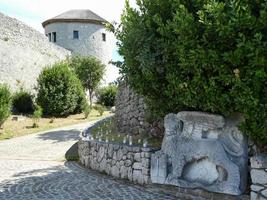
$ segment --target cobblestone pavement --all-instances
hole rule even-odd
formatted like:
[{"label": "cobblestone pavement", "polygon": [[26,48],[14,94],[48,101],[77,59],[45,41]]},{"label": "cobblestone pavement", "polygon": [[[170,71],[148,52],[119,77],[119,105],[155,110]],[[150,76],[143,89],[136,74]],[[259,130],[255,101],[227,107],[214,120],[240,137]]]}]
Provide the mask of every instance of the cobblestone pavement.
[{"label": "cobblestone pavement", "polygon": [[108,199],[121,200],[141,200],[145,199],[166,200],[177,199],[177,198],[158,191],[151,186],[144,187],[119,180],[82,168],[76,162],[60,162],[59,160],[78,138],[79,130],[89,125],[87,124],[58,129],[51,131],[26,136],[0,142],[0,200],[88,200],[102,200]]}]

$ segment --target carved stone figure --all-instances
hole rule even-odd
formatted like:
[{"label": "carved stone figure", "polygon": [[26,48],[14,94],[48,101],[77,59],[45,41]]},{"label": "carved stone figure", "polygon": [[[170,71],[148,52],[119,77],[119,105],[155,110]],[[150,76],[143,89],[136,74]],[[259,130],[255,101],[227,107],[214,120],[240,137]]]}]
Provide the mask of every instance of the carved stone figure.
[{"label": "carved stone figure", "polygon": [[247,182],[248,162],[247,147],[247,140],[243,134],[239,131],[237,127],[241,120],[238,116],[230,119],[226,119],[222,116],[199,112],[179,112],[181,113],[167,115],[164,120],[165,132],[161,150],[157,152],[152,156],[151,167],[151,177],[153,183],[167,184],[190,188],[202,188],[214,192],[226,193],[234,195],[239,195],[244,192]]}]

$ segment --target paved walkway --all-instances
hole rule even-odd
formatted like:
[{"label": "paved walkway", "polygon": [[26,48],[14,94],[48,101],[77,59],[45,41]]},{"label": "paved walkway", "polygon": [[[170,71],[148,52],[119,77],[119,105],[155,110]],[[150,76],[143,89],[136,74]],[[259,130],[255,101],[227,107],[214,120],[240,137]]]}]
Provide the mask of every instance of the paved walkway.
[{"label": "paved walkway", "polygon": [[112,178],[95,172],[84,169],[74,162],[63,162],[65,152],[78,140],[79,131],[93,123],[87,123],[78,125],[57,129],[3,141],[0,141],[0,200],[85,200],[89,199],[96,200],[104,199],[127,200],[135,200],[152,199],[159,200],[178,199],[174,197],[163,193],[152,187],[143,187],[118,180]]}]

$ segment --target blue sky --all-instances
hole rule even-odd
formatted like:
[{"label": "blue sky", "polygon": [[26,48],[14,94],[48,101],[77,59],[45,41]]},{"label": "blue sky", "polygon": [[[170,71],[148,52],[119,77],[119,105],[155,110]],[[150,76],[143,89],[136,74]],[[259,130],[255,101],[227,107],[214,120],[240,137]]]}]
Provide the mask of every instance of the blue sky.
[{"label": "blue sky", "polygon": [[[124,0],[70,0],[0,0],[0,12],[1,12],[11,17],[17,18],[40,32],[43,33],[44,31],[41,25],[41,23],[47,19],[51,18],[68,10],[73,9],[85,9],[87,8],[95,12],[107,20],[111,22],[115,21],[118,22],[120,21],[120,16],[123,10],[125,4]],[[113,60],[121,60],[121,58],[117,52],[114,48],[113,56]],[[131,5],[135,7],[135,0],[130,0]]]}]

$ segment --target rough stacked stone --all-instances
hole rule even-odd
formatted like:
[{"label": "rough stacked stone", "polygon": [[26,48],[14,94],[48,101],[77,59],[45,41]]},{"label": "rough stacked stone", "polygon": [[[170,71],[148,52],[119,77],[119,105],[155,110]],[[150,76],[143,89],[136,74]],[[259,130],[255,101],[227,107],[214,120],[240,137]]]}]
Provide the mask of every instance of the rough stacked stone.
[{"label": "rough stacked stone", "polygon": [[260,154],[262,155],[255,156],[250,159],[251,165],[251,177],[252,181],[251,190],[251,200],[267,200],[267,155],[265,154]]},{"label": "rough stacked stone", "polygon": [[153,150],[149,148],[145,148],[134,146],[130,146],[126,145],[109,143],[94,141],[89,141],[79,140],[79,151],[80,161],[83,165],[87,167],[107,174],[117,178],[127,179],[133,182],[141,184],[146,184],[150,182],[150,164],[151,154]]},{"label": "rough stacked stone", "polygon": [[152,135],[162,135],[164,131],[163,125],[163,121],[156,121],[149,123],[147,122],[146,117],[148,115],[149,111],[145,103],[143,98],[135,93],[129,86],[126,82],[121,82],[118,91],[116,99],[116,114],[115,112],[116,118],[118,131],[121,133],[134,134],[141,134],[148,133]]}]

